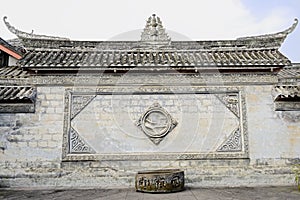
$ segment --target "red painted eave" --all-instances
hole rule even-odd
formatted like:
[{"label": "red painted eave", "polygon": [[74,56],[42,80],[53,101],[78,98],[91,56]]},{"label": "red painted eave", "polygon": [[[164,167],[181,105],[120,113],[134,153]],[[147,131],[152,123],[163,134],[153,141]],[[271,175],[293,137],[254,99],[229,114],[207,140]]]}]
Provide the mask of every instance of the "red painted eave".
[{"label": "red painted eave", "polygon": [[4,46],[0,44],[0,50],[4,51],[5,52],[11,56],[17,59],[18,60],[22,58],[22,56],[12,50],[11,50]]}]

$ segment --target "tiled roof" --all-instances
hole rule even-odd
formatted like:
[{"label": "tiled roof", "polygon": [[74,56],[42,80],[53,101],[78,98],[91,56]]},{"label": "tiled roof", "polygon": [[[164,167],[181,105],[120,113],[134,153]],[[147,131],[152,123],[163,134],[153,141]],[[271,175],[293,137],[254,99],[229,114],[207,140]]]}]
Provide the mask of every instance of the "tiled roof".
[{"label": "tiled roof", "polygon": [[141,68],[144,70],[163,70],[168,67],[184,70],[199,70],[211,68],[224,69],[252,70],[267,69],[273,71],[291,64],[289,60],[279,52],[279,48],[289,33],[293,31],[298,23],[297,19],[292,26],[285,30],[277,33],[264,35],[239,38],[235,40],[195,41],[172,41],[167,34],[159,17],[154,15],[148,19],[140,41],[76,41],[65,38],[33,34],[21,31],[11,26],[4,16],[4,21],[7,27],[12,33],[16,34],[27,51],[23,58],[18,62],[18,66],[37,71],[44,70],[73,70],[82,69],[90,71],[97,70],[103,70],[109,68],[114,71]]},{"label": "tiled roof", "polygon": [[154,66],[192,66],[196,67],[215,66],[225,67],[232,66],[270,66],[274,65],[281,66],[289,65],[290,61],[277,50],[273,50],[255,50],[233,51],[97,51],[55,50],[44,50],[28,52],[18,64],[23,67],[34,68],[98,68],[117,67]]},{"label": "tiled roof", "polygon": [[29,73],[21,68],[22,67],[12,66],[10,67],[0,67],[0,79],[3,78],[11,78],[9,79],[16,78],[25,78],[29,77]]},{"label": "tiled roof", "polygon": [[281,79],[286,79],[293,78],[293,79],[295,78],[300,79],[300,64],[295,64],[292,66],[286,67],[281,70],[278,74],[278,78]]},{"label": "tiled roof", "polygon": [[26,86],[0,86],[0,103],[29,103],[33,102],[36,94],[36,92],[35,88]]}]

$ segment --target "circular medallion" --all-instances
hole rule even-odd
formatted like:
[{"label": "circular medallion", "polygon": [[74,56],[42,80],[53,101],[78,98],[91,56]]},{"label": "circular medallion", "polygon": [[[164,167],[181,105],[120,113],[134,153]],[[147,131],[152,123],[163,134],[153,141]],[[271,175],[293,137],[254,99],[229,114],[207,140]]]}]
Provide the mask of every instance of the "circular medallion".
[{"label": "circular medallion", "polygon": [[172,118],[163,110],[158,108],[153,108],[155,109],[148,110],[142,118],[141,123],[141,127],[142,129],[145,133],[147,135],[150,137],[162,137],[166,135],[169,131],[171,127]]},{"label": "circular medallion", "polygon": [[147,109],[139,119],[136,124],[137,126],[141,128],[143,132],[147,135],[152,142],[157,145],[161,142],[166,135],[172,131],[177,124],[177,120],[173,119],[171,115],[157,103],[154,103],[152,106]]}]

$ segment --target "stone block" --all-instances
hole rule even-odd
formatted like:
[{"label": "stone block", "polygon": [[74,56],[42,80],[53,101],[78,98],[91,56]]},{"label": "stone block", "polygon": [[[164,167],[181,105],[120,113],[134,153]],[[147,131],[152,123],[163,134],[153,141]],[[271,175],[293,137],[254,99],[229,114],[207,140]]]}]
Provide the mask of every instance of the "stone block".
[{"label": "stone block", "polygon": [[38,141],[38,147],[45,148],[49,147],[48,146],[48,141]]},{"label": "stone block", "polygon": [[47,141],[51,141],[53,136],[51,135],[53,134],[48,133],[47,134],[43,134],[42,136],[42,140]]},{"label": "stone block", "polygon": [[34,148],[38,147],[38,141],[31,140],[27,142],[28,147]]},{"label": "stone block", "polygon": [[60,148],[61,143],[56,141],[49,140],[47,144],[49,145],[46,147],[53,148]]},{"label": "stone block", "polygon": [[63,107],[63,102],[61,101],[51,101],[51,103],[50,103],[52,107],[58,108],[56,107],[60,106],[58,107]]}]

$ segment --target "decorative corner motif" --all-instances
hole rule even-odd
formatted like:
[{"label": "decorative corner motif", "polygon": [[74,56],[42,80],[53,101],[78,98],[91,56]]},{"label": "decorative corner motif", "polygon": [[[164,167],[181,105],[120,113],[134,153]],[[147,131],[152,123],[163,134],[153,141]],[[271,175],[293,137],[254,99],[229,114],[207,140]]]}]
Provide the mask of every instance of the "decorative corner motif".
[{"label": "decorative corner motif", "polygon": [[77,132],[77,131],[72,128],[71,127],[70,134],[70,144],[69,149],[70,153],[95,153],[95,152],[80,136]]},{"label": "decorative corner motif", "polygon": [[72,104],[71,113],[71,119],[74,119],[88,104],[97,96],[95,95],[85,95],[83,96],[72,96],[72,102],[71,106]]},{"label": "decorative corner motif", "polygon": [[148,108],[145,112],[139,119],[137,123],[137,126],[141,128],[141,129],[149,138],[154,144],[158,145],[164,138],[164,137],[174,129],[178,123],[168,112],[157,103],[154,103],[153,105]]},{"label": "decorative corner motif", "polygon": [[235,152],[242,151],[242,141],[240,128],[238,128],[233,131],[233,132],[227,139],[217,150],[219,152]]},{"label": "decorative corner motif", "polygon": [[239,108],[239,94],[237,93],[228,93],[226,94],[216,94],[216,96],[230,111],[238,118],[240,117]]}]

